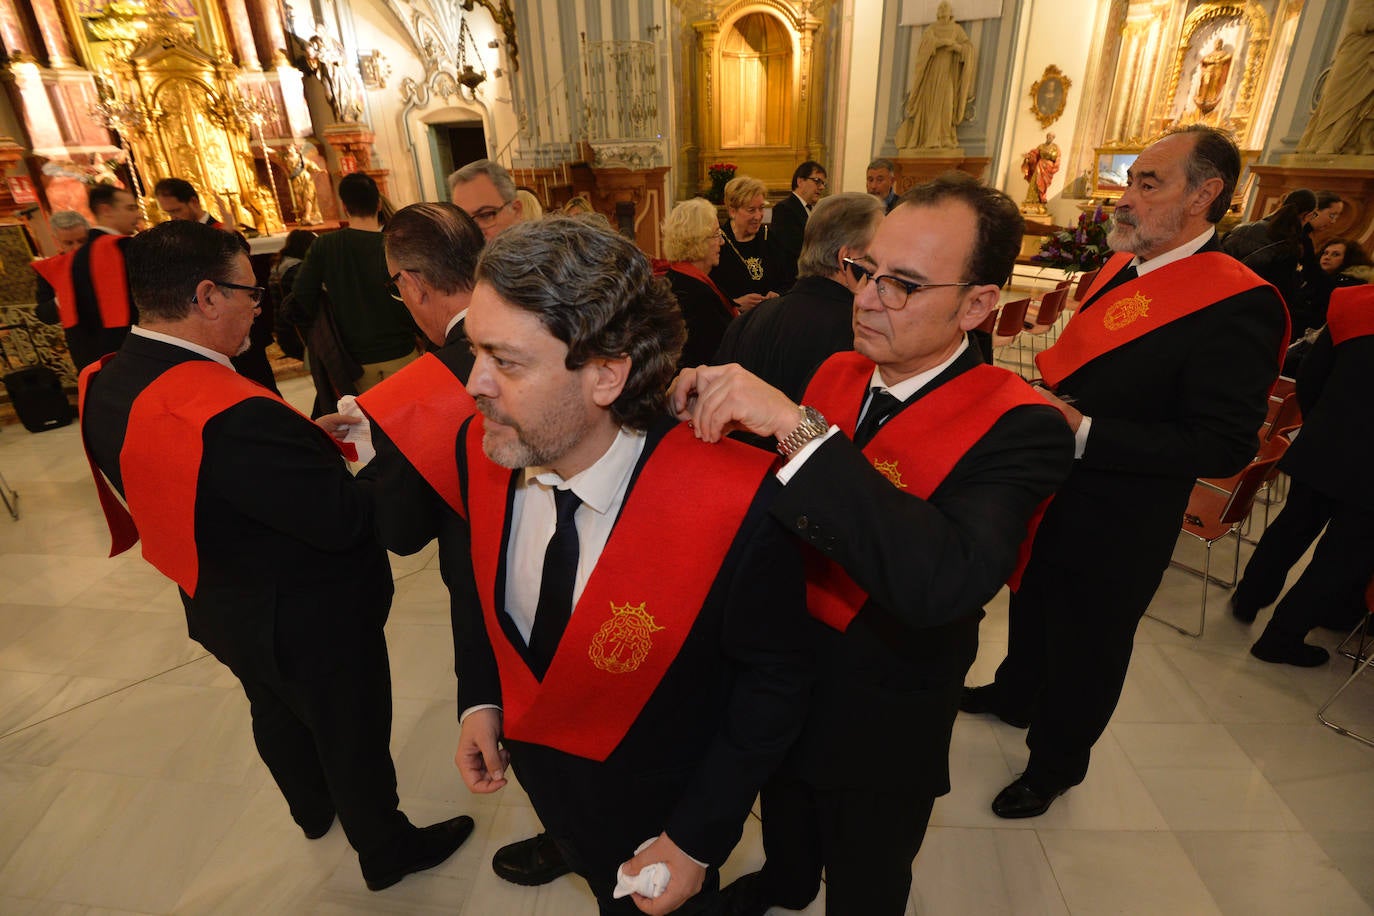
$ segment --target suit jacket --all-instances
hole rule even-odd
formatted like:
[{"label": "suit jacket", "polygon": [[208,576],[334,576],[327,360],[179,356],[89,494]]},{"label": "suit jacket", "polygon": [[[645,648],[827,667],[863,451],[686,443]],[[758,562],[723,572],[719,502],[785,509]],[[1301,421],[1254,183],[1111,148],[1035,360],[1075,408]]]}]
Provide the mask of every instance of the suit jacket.
[{"label": "suit jacket", "polygon": [[805,228],[810,212],[795,193],[790,193],[785,199],[773,207],[771,226],[771,236],[780,267],[776,290],[782,293],[790,288],[796,278],[798,270],[798,260],[802,249]]},{"label": "suit jacket", "polygon": [[[964,677],[976,654],[982,606],[999,591],[1013,570],[1029,518],[1068,473],[1073,453],[1072,435],[1056,409],[1034,405],[1011,409],[962,457],[927,501],[898,491],[846,436],[836,434],[819,447],[785,486],[771,512],[793,533],[845,569],[870,597],[844,634],[822,627],[820,678],[813,707],[791,763],[814,784],[835,788],[853,784],[853,767],[837,764],[861,748],[873,748],[864,763],[864,778],[878,784],[892,779],[934,796],[948,791],[948,747]],[[903,406],[902,410],[982,361],[972,347]]]},{"label": "suit jacket", "polygon": [[[555,836],[569,837],[612,871],[643,841],[666,831],[689,855],[718,867],[735,845],[758,790],[784,756],[801,723],[810,668],[803,637],[807,624],[800,554],[785,533],[768,515],[767,508],[779,485],[770,476],[756,494],[719,570],[709,591],[684,645],[624,738],[603,763],[542,746],[508,740],[516,770],[546,828]],[[480,607],[471,603],[455,627],[459,709],[501,701],[500,682]],[[673,424],[665,419],[652,428],[625,502],[629,505],[640,469]],[[513,473],[500,556],[505,557],[515,477]],[[496,601],[503,608],[504,568],[498,573]],[[502,635],[524,650],[511,624]],[[466,450],[459,448],[459,460],[465,474]],[[646,546],[646,563],[655,559]]]},{"label": "suit jacket", "polygon": [[[1085,451],[1049,509],[1038,534],[1031,564],[1047,561],[1070,565],[1081,574],[1101,575],[1128,589],[1133,582],[1152,591],[1173,549],[1194,479],[1235,474],[1255,455],[1270,388],[1276,377],[1285,317],[1283,303],[1269,287],[1259,287],[1214,303],[1093,360],[1061,381],[1058,392],[1076,400],[1075,406],[1092,420]],[[1074,321],[1092,317],[1102,293],[1082,306]],[[1207,295],[1205,290],[1180,290],[1179,295]],[[1219,250],[1214,238],[1202,251]]]},{"label": "suit jacket", "polygon": [[783,296],[767,300],[733,320],[726,330],[714,360],[716,364],[735,362],[782,391],[795,401],[800,401],[808,381],[819,365],[834,353],[853,349],[853,294],[840,283],[826,277],[808,276],[798,279],[790,292]]},{"label": "suit jacket", "polygon": [[[464,591],[471,583],[469,534],[466,522],[452,509],[408,460],[381,427],[372,423],[372,443],[377,455],[358,476],[376,483],[376,521],[378,538],[384,547],[400,555],[413,555],[437,537],[440,575],[449,589],[453,615],[468,602],[475,602],[477,593]],[[449,333],[443,346],[433,354],[465,385],[475,360],[460,321]],[[435,436],[443,436],[456,446],[458,429],[435,429],[428,431]]]},{"label": "suit jacket", "polygon": [[685,273],[670,268],[666,274],[679,305],[687,330],[687,339],[678,363],[678,369],[709,364],[733,315],[733,303],[726,303],[711,286]]},{"label": "suit jacket", "polygon": [[[281,402],[252,397],[208,420],[195,500],[195,528],[200,574],[194,600],[183,594],[190,635],[236,671],[268,670],[299,679],[329,671],[337,664],[335,647],[378,636],[388,613],[393,586],[385,553],[373,538],[371,484],[353,480],[337,450],[319,428]],[[177,364],[205,358],[171,344],[133,335],[92,381],[85,401],[83,431],[99,467],[122,493],[119,459],[133,401],[160,375]]]},{"label": "suit jacket", "polygon": [[885,213],[890,213],[900,200],[900,197],[894,189],[890,190],[887,196],[882,199],[885,209]]},{"label": "suit jacket", "polygon": [[[97,239],[110,234],[98,229],[90,229],[86,241],[73,257],[72,272],[78,319],[77,326],[65,330],[69,351],[78,371],[103,355],[117,351],[128,333],[130,325],[114,328],[104,328],[90,268],[91,244]],[[37,317],[46,323],[55,324],[59,322],[55,291],[40,275],[35,293]],[[137,309],[130,295],[131,323],[137,323]],[[126,245],[131,236],[121,238],[120,250]]]},{"label": "suit jacket", "polygon": [[1280,467],[1295,479],[1328,496],[1353,503],[1367,510],[1374,510],[1374,484],[1367,472],[1369,457],[1374,446],[1374,401],[1369,397],[1374,388],[1374,336],[1356,337],[1334,347],[1329,329],[1324,329],[1303,363],[1296,387],[1304,418],[1302,429],[1280,462]]}]

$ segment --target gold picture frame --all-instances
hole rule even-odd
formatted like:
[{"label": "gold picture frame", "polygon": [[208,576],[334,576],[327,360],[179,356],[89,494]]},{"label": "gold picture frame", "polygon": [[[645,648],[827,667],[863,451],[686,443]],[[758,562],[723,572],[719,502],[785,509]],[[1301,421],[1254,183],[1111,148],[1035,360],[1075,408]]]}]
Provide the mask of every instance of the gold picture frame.
[{"label": "gold picture frame", "polygon": [[1047,128],[1059,118],[1065,110],[1067,94],[1073,82],[1056,65],[1048,65],[1040,78],[1032,84],[1029,93],[1032,102],[1030,110],[1038,119],[1042,129]]}]

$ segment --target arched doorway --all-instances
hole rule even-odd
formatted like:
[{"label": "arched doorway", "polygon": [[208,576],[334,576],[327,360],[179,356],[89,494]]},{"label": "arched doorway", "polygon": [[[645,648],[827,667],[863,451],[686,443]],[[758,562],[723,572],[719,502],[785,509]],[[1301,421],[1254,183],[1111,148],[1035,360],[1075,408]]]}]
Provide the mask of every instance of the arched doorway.
[{"label": "arched doorway", "polygon": [[742,16],[722,38],[720,75],[721,111],[721,145],[723,149],[766,146],[786,146],[791,144],[793,101],[792,92],[793,44],[790,36],[780,20],[771,14],[757,12]]}]

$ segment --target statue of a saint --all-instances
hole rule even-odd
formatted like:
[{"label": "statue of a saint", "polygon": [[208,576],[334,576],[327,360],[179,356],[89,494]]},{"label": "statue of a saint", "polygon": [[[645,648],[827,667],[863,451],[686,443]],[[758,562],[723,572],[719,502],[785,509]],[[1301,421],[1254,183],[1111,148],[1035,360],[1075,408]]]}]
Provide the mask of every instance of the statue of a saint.
[{"label": "statue of a saint", "polygon": [[1217,37],[1213,50],[1201,58],[1198,67],[1199,75],[1197,85],[1192,97],[1192,102],[1201,116],[1198,120],[1209,123],[1214,120],[1213,113],[1221,101],[1231,69],[1233,54],[1225,49],[1223,39]]},{"label": "statue of a saint", "polygon": [[356,122],[361,119],[364,109],[364,100],[361,78],[347,58],[343,45],[327,34],[323,23],[317,23],[315,35],[305,42],[306,63],[309,69],[320,81],[335,117],[341,122]]},{"label": "statue of a saint", "polygon": [[1049,187],[1059,168],[1060,149],[1055,142],[1055,133],[1048,133],[1044,142],[1028,152],[1023,157],[1021,169],[1022,175],[1029,184],[1022,208],[1023,212],[1045,213]]},{"label": "statue of a saint", "polygon": [[299,146],[290,145],[282,148],[280,152],[290,188],[297,224],[303,226],[322,224],[323,218],[318,205],[314,174],[322,170],[305,156]]},{"label": "statue of a saint", "polygon": [[911,90],[905,105],[905,118],[898,130],[896,144],[901,149],[954,148],[958,146],[956,127],[964,120],[971,95],[976,67],[976,52],[967,34],[955,20],[950,3],[941,1],[937,9],[937,21],[926,28],[918,46]]},{"label": "statue of a saint", "polygon": [[1297,146],[1297,153],[1374,155],[1374,0],[1353,0],[1348,12],[1345,31],[1338,44],[1333,63],[1325,82],[1320,101]]}]

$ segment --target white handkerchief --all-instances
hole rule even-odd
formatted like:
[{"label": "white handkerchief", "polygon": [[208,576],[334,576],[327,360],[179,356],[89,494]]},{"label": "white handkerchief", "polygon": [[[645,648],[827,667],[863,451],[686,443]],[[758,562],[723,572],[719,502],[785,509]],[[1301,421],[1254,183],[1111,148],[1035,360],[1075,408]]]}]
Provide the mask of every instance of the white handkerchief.
[{"label": "white handkerchief", "polygon": [[[631,877],[625,873],[623,864],[617,871],[617,881],[612,898],[619,899],[635,893],[648,898],[658,898],[666,889],[670,879],[670,872],[668,867],[663,861],[646,866],[635,876]],[[636,856],[653,843],[658,838],[651,838],[640,845],[635,851]]]},{"label": "white handkerchief", "polygon": [[351,395],[345,395],[337,402],[337,412],[351,418],[361,418],[362,422],[352,425],[342,441],[354,444],[358,454],[357,468],[361,468],[371,461],[376,454],[371,442],[370,423],[356,403],[356,398]]}]

